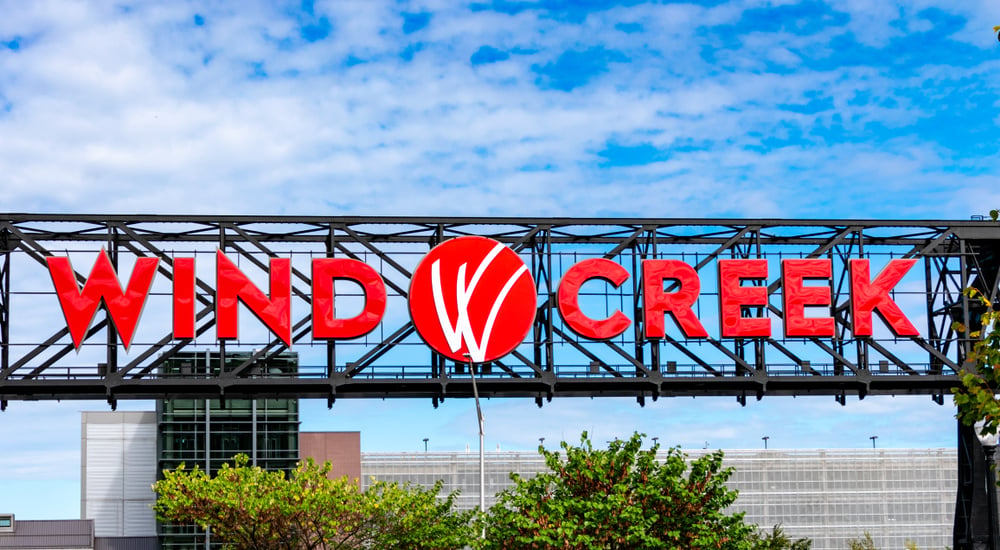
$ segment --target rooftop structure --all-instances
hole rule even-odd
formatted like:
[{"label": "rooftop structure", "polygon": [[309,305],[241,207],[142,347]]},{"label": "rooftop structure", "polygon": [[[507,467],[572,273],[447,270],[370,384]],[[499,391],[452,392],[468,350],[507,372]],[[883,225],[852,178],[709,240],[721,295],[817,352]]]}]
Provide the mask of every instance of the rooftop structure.
[{"label": "rooftop structure", "polygon": [[13,514],[0,514],[0,549],[7,550],[94,550],[95,539],[93,522],[88,520],[26,520],[16,521]]}]

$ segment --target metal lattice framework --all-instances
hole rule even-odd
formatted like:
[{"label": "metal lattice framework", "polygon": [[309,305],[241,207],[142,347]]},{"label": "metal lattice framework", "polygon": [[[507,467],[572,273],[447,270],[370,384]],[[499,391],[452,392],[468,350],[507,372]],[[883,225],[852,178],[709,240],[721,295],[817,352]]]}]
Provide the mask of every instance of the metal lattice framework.
[{"label": "metal lattice framework", "polygon": [[[504,359],[477,366],[480,392],[486,396],[532,397],[540,404],[554,396],[635,396],[638,400],[677,395],[732,395],[744,402],[747,396],[821,394],[834,396],[907,393],[940,396],[955,385],[969,342],[951,328],[955,320],[972,327],[978,314],[960,290],[972,285],[995,297],[1000,256],[1000,225],[984,221],[589,219],[340,217],[133,216],[5,214],[0,215],[0,325],[0,400],[41,399],[283,396],[339,398],[425,397],[437,401],[473,394],[467,367],[438,356],[422,343],[408,317],[406,301],[413,266],[436,244],[461,235],[481,235],[501,241],[517,251],[529,267],[537,286],[538,306],[533,328],[524,343]],[[746,314],[773,318],[775,336],[764,339],[722,339],[717,336],[718,294],[713,278],[720,258],[764,258],[778,274],[778,261],[787,258],[826,258],[832,261],[833,313],[837,328],[833,338],[782,338],[781,279],[772,275],[766,282],[771,305]],[[97,314],[79,351],[73,347],[45,262],[46,256],[70,256],[81,285],[101,248],[106,250],[124,282],[137,257],[159,257],[159,270],[131,347],[124,349],[105,311]],[[311,338],[309,261],[321,257],[346,257],[364,261],[382,273],[389,295],[387,313],[376,331],[362,338],[331,342]],[[266,290],[269,257],[292,258],[293,340],[291,351],[247,312],[240,320],[240,340],[219,342],[214,336],[214,256],[218,248]],[[640,261],[655,258],[682,259],[700,272],[704,281],[696,312],[714,336],[690,340],[668,322],[668,334],[661,340],[642,339]],[[896,337],[878,323],[874,337],[856,339],[851,332],[846,262],[851,258],[869,258],[875,272],[891,258],[915,258],[919,262],[893,290],[893,298],[921,332],[919,337]],[[580,339],[563,324],[554,301],[560,275],[579,259],[608,258],[626,268],[631,276],[619,288],[593,281],[584,286],[580,305],[596,319],[620,309],[634,321],[628,331],[606,342]],[[170,331],[170,297],[173,257],[197,258],[197,337],[176,341]],[[222,370],[194,372],[167,368],[171,361],[201,353],[229,357]],[[365,297],[355,286],[337,286],[338,309],[360,308]],[[298,370],[268,369],[268,363],[296,354]]]}]

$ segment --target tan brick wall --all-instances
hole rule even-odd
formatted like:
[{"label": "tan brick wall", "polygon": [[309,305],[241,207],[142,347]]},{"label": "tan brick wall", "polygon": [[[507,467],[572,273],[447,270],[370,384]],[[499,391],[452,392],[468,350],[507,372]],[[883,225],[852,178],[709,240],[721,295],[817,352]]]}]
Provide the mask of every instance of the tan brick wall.
[{"label": "tan brick wall", "polygon": [[300,457],[304,459],[310,457],[318,464],[328,461],[332,462],[331,478],[338,478],[346,475],[350,480],[359,480],[361,475],[360,432],[301,432],[299,441]]}]

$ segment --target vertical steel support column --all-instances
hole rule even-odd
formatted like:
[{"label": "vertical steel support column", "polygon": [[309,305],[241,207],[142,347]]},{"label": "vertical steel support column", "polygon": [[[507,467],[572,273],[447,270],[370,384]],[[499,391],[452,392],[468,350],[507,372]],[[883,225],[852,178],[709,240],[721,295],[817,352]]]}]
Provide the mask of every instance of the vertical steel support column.
[{"label": "vertical steel support column", "polygon": [[[543,365],[543,355],[544,351],[541,322],[544,316],[544,311],[538,310],[531,328],[533,353],[532,359],[536,365]],[[530,264],[531,273],[536,285],[538,285],[542,268],[538,250],[539,247],[537,231],[528,242],[531,249]]]},{"label": "vertical steel support column", "polygon": [[555,309],[554,304],[556,300],[556,293],[553,287],[552,267],[553,254],[551,236],[551,227],[547,227],[544,231],[543,250],[543,258],[546,271],[546,284],[548,295],[546,302],[545,349],[546,370],[550,372],[555,372],[554,346],[553,332],[553,314]]},{"label": "vertical steel support column", "polygon": [[[211,407],[211,401],[207,399],[204,400],[205,412],[205,471],[208,475],[212,475],[211,464],[211,415],[210,411]],[[206,527],[204,539],[204,550],[210,550],[211,546],[211,529]],[[211,372],[211,357],[210,352],[206,351],[206,372]],[[220,372],[221,372],[224,354],[220,354]]]},{"label": "vertical steel support column", "polygon": [[[219,351],[220,362],[218,371],[215,375],[217,380],[225,371],[226,343],[225,339],[216,338]],[[226,227],[224,223],[219,223],[219,249],[224,255],[226,247]],[[215,302],[215,315],[218,316],[218,289],[216,289]],[[218,258],[214,258],[214,262],[218,263]],[[216,265],[216,273],[218,273],[218,265]],[[216,284],[218,287],[218,280]],[[208,372],[211,373],[210,369]]]},{"label": "vertical steel support column", "polygon": [[[633,273],[641,272],[642,260],[646,259],[647,254],[642,249],[641,239],[637,236],[631,247],[632,257]],[[638,324],[634,324],[634,358],[640,363],[645,364],[643,342]],[[636,277],[633,277],[633,296],[635,317],[639,318],[641,309],[640,292],[641,285],[638,282]],[[635,369],[638,376],[639,369]]]},{"label": "vertical steel support column", "polygon": [[[650,351],[650,359],[649,366],[651,371],[656,372],[660,372],[661,368],[660,351],[661,339],[649,339],[648,343]],[[655,225],[652,230],[651,239],[651,257],[656,260],[658,256],[658,230]],[[654,393],[655,398],[658,394]],[[640,331],[638,335],[642,336]]]},{"label": "vertical steel support column", "polygon": [[[835,269],[831,266],[831,273],[829,281],[831,292],[831,301],[830,314],[835,318],[834,327],[834,332],[830,339],[830,347],[836,351],[838,342],[844,330],[844,325],[837,321],[838,315],[837,311],[839,300],[842,295],[844,280],[843,271],[841,274],[839,284],[835,284],[837,278],[837,274]],[[831,247],[827,254],[832,266],[838,265],[835,261],[838,256],[843,258],[843,254],[840,251],[840,244]],[[833,375],[839,375],[843,368],[835,358],[832,360],[833,366]]]},{"label": "vertical steel support column", "polygon": [[998,532],[998,513],[996,483],[995,464],[995,459],[996,445],[984,446],[986,462],[985,467],[987,475],[986,485],[989,514],[988,513],[989,531],[989,546],[990,550],[997,550],[1000,545],[1000,532]]},{"label": "vertical steel support column", "polygon": [[[642,263],[639,258],[638,249],[634,241],[629,248],[631,251],[631,267],[632,277],[630,277],[632,288],[633,314],[633,334],[635,359],[643,363],[642,344],[643,340],[642,335],[644,328],[644,320],[641,297],[642,295],[641,289],[644,282],[642,280]],[[625,250],[621,252],[624,254]]]},{"label": "vertical steel support column", "polygon": [[[762,371],[766,371],[766,362],[764,341],[758,339],[754,339],[755,370]],[[761,233],[760,229],[754,230],[755,238],[756,255],[757,259],[766,259],[762,250]],[[763,317],[767,313],[768,307],[758,308],[758,315]],[[760,281],[761,286],[768,286],[767,280]],[[770,303],[770,293],[767,296],[768,303]],[[779,265],[779,275],[780,273],[780,263]]]},{"label": "vertical steel support column", "polygon": [[[118,337],[117,332],[109,309],[105,308],[105,313],[107,321],[106,336],[107,334],[106,349],[106,372],[102,376],[106,377],[108,374],[116,372],[118,364],[117,360],[118,342]],[[118,237],[117,232],[113,226],[109,223],[107,230],[108,235],[107,240],[108,252],[111,262],[116,274],[119,272],[119,254]]]},{"label": "vertical steel support column", "polygon": [[258,419],[257,410],[258,400],[254,399],[250,399],[251,407],[251,442],[252,464],[254,467],[258,466],[258,447],[257,443],[258,427]]},{"label": "vertical steel support column", "polygon": [[[962,306],[962,323],[967,327],[972,327],[973,325],[970,315],[969,299],[963,291],[969,286],[969,279],[967,271],[968,267],[968,262],[966,257],[968,250],[966,241],[963,238],[960,242],[960,287]],[[972,349],[973,344],[967,333],[960,337],[961,346],[958,346],[960,355],[960,365],[964,364],[965,361]]]},{"label": "vertical steel support column", "polygon": [[[963,425],[959,420],[958,425],[958,489],[953,536],[954,550],[971,550],[982,547],[989,537],[990,529],[989,506],[986,488],[981,481],[986,477],[984,468],[988,467],[983,459],[983,452],[974,427]],[[964,290],[969,284],[966,240],[961,239],[959,253],[960,269],[960,290]],[[960,345],[956,346],[960,365],[964,366],[972,345],[971,339],[966,336],[960,338]],[[962,322],[967,327],[971,327],[968,297],[961,293]]]},{"label": "vertical steel support column", "polygon": [[[746,339],[738,337],[730,340],[732,348],[731,351],[744,361],[746,361]],[[745,252],[740,249],[740,240],[734,242],[729,250],[729,259],[749,259],[749,247]],[[751,373],[745,371],[739,362],[734,361],[733,366],[736,376],[749,376]],[[739,231],[738,235],[742,238],[746,233],[746,227]],[[744,404],[745,395],[737,397],[741,404]],[[720,344],[725,347],[725,339],[720,336]],[[721,292],[719,298],[721,305]],[[742,315],[742,307],[739,315]]]},{"label": "vertical steel support column", "polygon": [[[869,337],[855,337],[857,353],[856,364],[859,370],[869,370],[869,351],[867,339]],[[864,234],[862,229],[859,233],[858,247],[859,257],[864,258]]]},{"label": "vertical steel support column", "polygon": [[[334,340],[327,340],[326,347],[326,374],[328,379],[332,379],[335,372],[336,358],[336,346]],[[326,244],[326,251],[327,257],[333,258],[335,254],[335,227],[330,223]],[[333,291],[335,296],[335,287]]]},{"label": "vertical steel support column", "polygon": [[983,450],[973,427],[963,425],[958,421],[958,482],[953,533],[953,550],[975,550],[986,547],[991,530],[989,515],[990,509],[988,490],[983,480],[987,479],[986,463]]},{"label": "vertical steel support column", "polygon": [[[927,336],[928,342],[933,346],[937,346],[940,352],[939,336],[937,333],[937,328],[934,322],[934,310],[936,299],[931,281],[932,275],[931,265],[932,259],[930,256],[924,256],[923,260],[925,276],[925,291],[927,298],[926,302]],[[928,352],[929,372],[933,374],[939,374],[943,366],[940,360],[935,357],[932,353]]]},{"label": "vertical steel support column", "polygon": [[[442,389],[441,393],[443,401],[444,387],[443,379],[446,377],[446,365],[445,358],[437,353],[433,349],[429,349],[429,354],[432,371],[432,376],[439,376],[442,380]],[[434,233],[429,240],[428,245],[428,249],[432,249],[443,241],[443,226],[439,222],[435,227]],[[432,397],[433,408],[437,408],[439,403],[438,397]]]},{"label": "vertical steel support column", "polygon": [[966,433],[971,429],[958,422],[957,473],[958,477],[953,532],[953,550],[972,550],[972,500],[974,463],[970,440],[975,440],[974,435]]},{"label": "vertical steel support column", "polygon": [[0,269],[0,370],[9,368],[9,342],[10,336],[9,332],[10,310],[10,260],[11,256],[10,233],[6,228],[0,235],[0,248],[3,254],[3,263]]},{"label": "vertical steel support column", "polygon": [[[553,287],[552,266],[551,232],[550,227],[536,231],[528,242],[531,251],[530,262],[530,270],[536,286],[536,293],[541,291],[544,285],[545,299],[542,306],[537,309],[531,332],[533,340],[533,361],[547,372],[554,372],[553,315],[555,310],[556,292]],[[545,234],[539,239],[540,232]]]}]

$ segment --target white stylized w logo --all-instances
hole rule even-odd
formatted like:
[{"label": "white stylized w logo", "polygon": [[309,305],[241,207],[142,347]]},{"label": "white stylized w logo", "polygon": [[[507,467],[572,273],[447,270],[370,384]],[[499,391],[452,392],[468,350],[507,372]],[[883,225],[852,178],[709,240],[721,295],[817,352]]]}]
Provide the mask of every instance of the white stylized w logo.
[{"label": "white stylized w logo", "polygon": [[465,284],[467,263],[463,263],[459,268],[456,280],[456,292],[458,317],[453,325],[447,313],[441,283],[440,260],[435,260],[431,267],[431,279],[434,302],[439,322],[450,349],[454,354],[460,349],[463,339],[468,347],[470,358],[475,362],[484,362],[487,347],[499,309],[518,278],[527,271],[527,266],[523,264],[508,278],[502,289],[493,302],[480,341],[477,341],[470,323],[468,311],[469,302],[481,277],[498,254],[505,248],[503,244],[498,243],[480,263],[468,284]]}]

